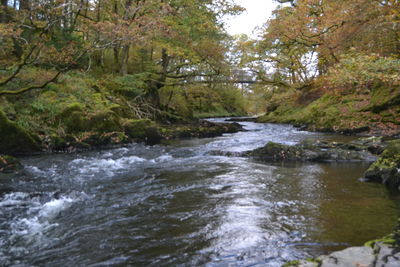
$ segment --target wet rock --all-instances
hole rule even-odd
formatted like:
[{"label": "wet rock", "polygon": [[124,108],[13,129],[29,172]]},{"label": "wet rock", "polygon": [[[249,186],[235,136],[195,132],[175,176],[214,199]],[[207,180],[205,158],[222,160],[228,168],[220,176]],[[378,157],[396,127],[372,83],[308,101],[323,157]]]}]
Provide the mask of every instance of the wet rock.
[{"label": "wet rock", "polygon": [[384,150],[386,148],[387,144],[382,136],[373,136],[371,137],[361,138],[353,142],[353,143],[357,145],[362,146],[368,150],[370,152],[377,155],[381,154]]},{"label": "wet rock", "polygon": [[367,181],[371,181],[378,182],[384,184],[393,189],[400,190],[400,140],[389,141],[387,147],[380,156],[379,159],[370,166],[364,175],[364,179]]},{"label": "wet rock", "polygon": [[266,161],[305,161],[320,162],[343,161],[366,161],[372,162],[377,158],[361,147],[351,144],[345,144],[333,142],[332,143],[324,142],[316,142],[308,140],[300,144],[292,146],[269,142],[265,146],[246,153],[243,155]]},{"label": "wet rock", "polygon": [[4,155],[0,155],[0,173],[11,173],[20,170],[22,167],[21,163],[15,158],[11,156]]},{"label": "wet rock", "polygon": [[349,135],[359,134],[360,133],[367,132],[371,129],[370,128],[369,126],[364,126],[360,127],[345,129],[341,129],[336,132],[338,132],[342,134]]},{"label": "wet rock", "polygon": [[257,122],[258,117],[238,117],[236,118],[230,118],[225,120],[225,121],[230,122]]},{"label": "wet rock", "polygon": [[300,131],[305,131],[307,130],[309,126],[306,124],[295,124],[292,126],[296,128]]},{"label": "wet rock", "polygon": [[[119,144],[123,143],[127,141],[127,138],[124,133],[120,132],[107,132],[103,133],[91,132],[87,132],[80,138],[80,142],[84,147],[86,143],[90,146],[105,146],[110,145]],[[79,142],[77,142],[76,141],[75,145],[78,145]]]},{"label": "wet rock", "polygon": [[[383,242],[379,242],[374,245],[374,249],[376,257],[376,261],[375,266],[384,267],[395,266],[399,266],[400,262],[400,253],[396,253],[398,249],[389,246],[382,243]],[[392,265],[395,264],[397,265]]]},{"label": "wet rock", "polygon": [[355,267],[394,267],[400,266],[400,255],[399,248],[394,246],[389,245],[382,242],[378,242],[372,247],[366,246],[356,247],[352,247],[326,255],[321,256],[315,259],[300,260],[289,262],[284,265],[286,267]]},{"label": "wet rock", "polygon": [[162,137],[157,127],[147,127],[145,131],[145,143],[148,145],[153,145],[161,143]]},{"label": "wet rock", "polygon": [[329,254],[331,255],[318,257],[321,262],[320,267],[330,267],[361,266],[373,266],[375,259],[374,252],[372,248],[364,246],[365,247],[352,247],[339,251]]},{"label": "wet rock", "polygon": [[216,150],[212,150],[214,151],[210,151],[209,154],[214,156],[218,156],[235,157],[239,157],[246,156],[246,152],[238,152],[226,151]]},{"label": "wet rock", "polygon": [[175,126],[165,125],[163,126],[162,133],[163,137],[168,140],[172,139],[183,138],[191,138],[195,137],[200,138],[206,138],[220,136],[225,133],[234,133],[243,130],[242,126],[237,123],[216,123],[204,120],[202,120],[197,123],[189,124],[173,125]]}]

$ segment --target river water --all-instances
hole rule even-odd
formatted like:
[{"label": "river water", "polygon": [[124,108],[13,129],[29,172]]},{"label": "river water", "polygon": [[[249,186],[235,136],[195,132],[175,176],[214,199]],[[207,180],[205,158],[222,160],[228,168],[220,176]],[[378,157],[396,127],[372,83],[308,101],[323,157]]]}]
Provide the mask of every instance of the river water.
[{"label": "river water", "polygon": [[383,186],[358,180],[368,166],[360,163],[290,163],[264,163],[240,157],[215,156],[214,151],[245,151],[259,147],[270,141],[288,144],[295,144],[306,138],[347,141],[347,137],[298,131],[289,125],[243,123],[246,131],[215,138],[178,141],[152,147],[136,144],[121,148],[77,154],[42,155],[23,159],[24,173],[0,176],[0,266],[229,266],[280,266],[284,261],[318,255],[353,245],[360,245],[369,240],[383,236],[394,228],[399,212],[399,199],[387,192]]}]

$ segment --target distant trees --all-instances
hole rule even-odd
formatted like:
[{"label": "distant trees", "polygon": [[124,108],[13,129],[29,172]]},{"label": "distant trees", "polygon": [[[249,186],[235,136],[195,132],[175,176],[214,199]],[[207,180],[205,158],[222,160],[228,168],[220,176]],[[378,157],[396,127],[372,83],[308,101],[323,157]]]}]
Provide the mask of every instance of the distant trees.
[{"label": "distant trees", "polygon": [[273,16],[265,25],[262,31],[260,40],[241,42],[247,50],[247,54],[243,62],[261,76],[260,78],[282,85],[292,85],[308,83],[318,76],[326,74],[330,69],[341,61],[342,56],[355,50],[359,53],[370,54],[375,54],[381,57],[400,58],[400,18],[399,14],[400,6],[400,1],[396,0],[381,1],[359,0],[301,0],[291,1],[279,0],[283,5],[279,7],[273,12]]}]

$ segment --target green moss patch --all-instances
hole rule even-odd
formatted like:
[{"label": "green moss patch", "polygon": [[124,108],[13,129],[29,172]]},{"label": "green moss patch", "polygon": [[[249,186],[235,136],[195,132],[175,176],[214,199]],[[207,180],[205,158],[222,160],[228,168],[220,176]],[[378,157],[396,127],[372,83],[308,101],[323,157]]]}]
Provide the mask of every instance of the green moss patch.
[{"label": "green moss patch", "polygon": [[20,154],[29,153],[33,152],[40,151],[40,147],[37,142],[34,138],[32,134],[28,132],[14,122],[10,121],[2,111],[0,111],[0,153],[9,154]]}]

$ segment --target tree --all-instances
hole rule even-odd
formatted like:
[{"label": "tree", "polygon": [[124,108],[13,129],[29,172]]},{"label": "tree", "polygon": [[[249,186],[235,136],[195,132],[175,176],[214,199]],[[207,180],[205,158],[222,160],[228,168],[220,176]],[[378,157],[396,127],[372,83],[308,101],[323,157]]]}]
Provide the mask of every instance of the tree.
[{"label": "tree", "polygon": [[[399,1],[394,0],[388,1],[351,0],[329,0],[325,1],[315,0],[298,0],[296,1],[277,1],[286,4],[278,7],[273,13],[273,17],[266,23],[260,40],[248,45],[251,56],[245,58],[246,65],[253,67],[254,71],[263,77],[280,77],[280,82],[293,85],[298,84],[306,84],[312,81],[316,76],[326,74],[330,68],[339,63],[341,55],[348,53],[352,48],[364,53],[376,53],[385,57],[399,56]],[[267,67],[274,69],[275,74],[268,73]]]}]

